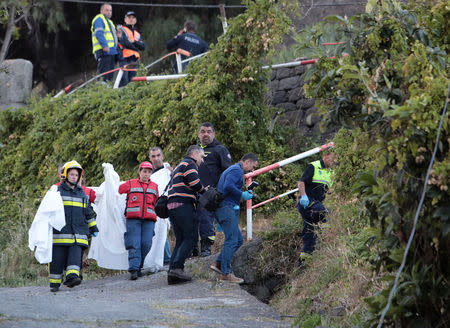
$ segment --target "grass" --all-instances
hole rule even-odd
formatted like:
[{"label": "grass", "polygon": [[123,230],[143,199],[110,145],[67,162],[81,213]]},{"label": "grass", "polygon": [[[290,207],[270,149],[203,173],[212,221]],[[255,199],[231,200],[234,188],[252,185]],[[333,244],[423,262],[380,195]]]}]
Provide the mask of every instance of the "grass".
[{"label": "grass", "polygon": [[331,327],[352,327],[361,323],[365,315],[366,309],[363,299],[379,290],[382,285],[380,277],[373,276],[370,266],[370,249],[366,242],[372,234],[371,229],[367,227],[367,222],[362,222],[359,214],[360,206],[357,199],[348,199],[344,201],[336,195],[330,194],[326,203],[333,211],[327,223],[323,225],[320,233],[318,246],[312,258],[307,260],[306,269],[302,272],[298,271],[295,265],[301,245],[301,222],[300,215],[295,211],[279,212],[271,222],[272,227],[263,234],[266,239],[258,263],[258,270],[265,274],[273,272],[278,268],[278,272],[286,276],[286,284],[276,293],[271,301],[272,307],[282,315],[289,317],[295,317],[294,326],[305,328],[320,325]]}]

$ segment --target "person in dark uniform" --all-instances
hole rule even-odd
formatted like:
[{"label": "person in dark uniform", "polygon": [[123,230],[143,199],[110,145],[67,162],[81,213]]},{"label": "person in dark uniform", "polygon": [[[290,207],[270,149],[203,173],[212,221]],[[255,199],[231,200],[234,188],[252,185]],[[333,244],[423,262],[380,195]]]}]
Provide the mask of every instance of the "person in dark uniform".
[{"label": "person in dark uniform", "polygon": [[[217,187],[220,176],[232,163],[231,156],[227,148],[215,139],[215,132],[214,127],[209,121],[201,124],[198,134],[199,140],[199,144],[205,152],[205,157],[204,161],[199,168],[199,174],[201,182],[203,186]],[[197,227],[195,230],[193,256],[198,255],[198,235],[200,235],[201,241],[201,256],[207,256],[211,255],[211,246],[215,241],[214,218],[214,213],[208,211],[202,207],[198,206],[196,223]]]},{"label": "person in dark uniform", "polygon": [[84,192],[79,183],[82,176],[83,170],[80,164],[75,161],[72,161],[65,164],[61,175],[62,181],[58,188],[63,201],[66,225],[59,231],[53,228],[53,238],[52,261],[49,265],[49,274],[50,290],[54,292],[58,291],[63,279],[63,273],[65,270],[65,278],[64,285],[71,288],[81,283],[81,276],[80,271],[83,251],[88,247],[88,239],[89,235],[96,237],[98,233],[97,225],[92,213],[89,198]]},{"label": "person in dark uniform", "polygon": [[322,203],[328,190],[332,185],[332,167],[336,162],[336,157],[332,150],[326,150],[321,160],[315,161],[309,164],[306,168],[298,184],[298,199],[297,208],[303,219],[303,224],[302,239],[303,243],[299,261],[299,266],[303,265],[305,259],[313,253],[316,243],[316,234],[314,230],[318,223],[325,221],[325,217],[329,211]]},{"label": "person in dark uniform", "polygon": [[[180,48],[186,51],[190,52],[192,57],[206,52],[209,50],[208,44],[196,34],[196,28],[195,23],[191,21],[187,21],[184,25],[184,29],[180,30],[176,36],[172,39],[166,42],[166,48],[169,50],[175,50]],[[182,70],[184,71],[188,63],[183,63]],[[185,55],[181,55],[181,59],[183,60],[187,58]],[[182,72],[178,72],[175,65],[174,69],[177,74]]]}]

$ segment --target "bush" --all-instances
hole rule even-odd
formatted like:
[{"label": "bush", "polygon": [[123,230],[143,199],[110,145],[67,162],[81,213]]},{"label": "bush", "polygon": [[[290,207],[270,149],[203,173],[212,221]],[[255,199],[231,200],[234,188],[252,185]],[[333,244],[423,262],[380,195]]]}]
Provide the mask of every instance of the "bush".
[{"label": "bush", "polygon": [[[3,204],[9,204],[0,212],[1,244],[2,249],[13,243],[23,243],[27,235],[15,236],[20,240],[13,240],[4,232],[17,224],[30,226],[36,208],[48,187],[55,182],[58,164],[74,159],[83,165],[88,185],[99,185],[103,179],[101,163],[106,162],[112,163],[122,179],[135,177],[138,163],[148,158],[149,146],[157,145],[163,147],[167,159],[175,164],[182,158],[188,146],[197,142],[197,131],[201,122],[209,121],[213,123],[219,140],[228,147],[235,161],[249,151],[258,153],[262,159],[261,166],[291,155],[280,130],[275,130],[271,135],[267,131],[271,110],[264,102],[265,85],[269,72],[262,69],[260,61],[288,30],[289,20],[282,11],[283,3],[274,4],[268,0],[250,1],[245,13],[229,20],[230,25],[227,33],[219,38],[219,42],[213,46],[207,56],[190,64],[188,68],[189,76],[181,80],[155,83],[131,84],[119,90],[110,89],[99,83],[69,96],[54,99],[50,97],[34,102],[27,108],[0,112],[0,166]],[[272,192],[284,192],[286,177],[272,183],[267,175],[260,180],[262,185],[270,186]]]},{"label": "bush", "polygon": [[[307,90],[309,95],[319,100],[321,112],[328,116],[329,123],[342,123],[349,131],[342,132],[336,146],[343,150],[340,159],[347,163],[343,169],[338,169],[337,179],[345,190],[352,182],[354,191],[365,205],[365,214],[377,230],[371,238],[377,256],[373,260],[374,268],[390,282],[386,289],[367,300],[372,315],[368,322],[370,326],[376,325],[386,304],[395,274],[399,267],[410,234],[437,135],[437,128],[443,109],[449,84],[447,55],[450,12],[447,1],[413,1],[407,6],[395,1],[383,1],[381,6],[375,1],[368,1],[367,13],[348,20],[336,18],[340,29],[351,37],[345,46],[350,56],[336,59],[321,59],[313,69],[313,75]],[[384,322],[385,326],[408,327],[418,326],[425,327],[447,326],[449,322],[448,312],[449,296],[448,292],[450,230],[448,181],[450,176],[449,135],[450,123],[447,114],[439,137],[437,155],[427,185],[427,192],[415,235],[400,282],[399,287]]]}]

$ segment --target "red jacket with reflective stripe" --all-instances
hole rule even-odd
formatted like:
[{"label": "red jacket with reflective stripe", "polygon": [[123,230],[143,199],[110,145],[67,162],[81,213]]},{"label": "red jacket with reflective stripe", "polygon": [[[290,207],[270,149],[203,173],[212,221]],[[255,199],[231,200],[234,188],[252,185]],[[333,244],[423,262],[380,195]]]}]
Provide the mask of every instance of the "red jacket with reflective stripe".
[{"label": "red jacket with reflective stripe", "polygon": [[151,181],[147,183],[142,182],[138,179],[132,179],[125,182],[119,186],[119,194],[127,194],[127,203],[125,213],[127,219],[147,219],[155,221],[157,220],[156,214],[154,210],[154,206],[158,197],[158,185]]}]

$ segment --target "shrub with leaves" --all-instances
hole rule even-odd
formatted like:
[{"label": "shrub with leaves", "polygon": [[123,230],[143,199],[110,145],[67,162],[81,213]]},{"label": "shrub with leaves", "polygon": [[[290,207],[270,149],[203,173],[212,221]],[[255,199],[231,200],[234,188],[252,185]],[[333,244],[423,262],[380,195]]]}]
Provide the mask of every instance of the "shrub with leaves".
[{"label": "shrub with leaves", "polygon": [[[327,116],[330,123],[342,123],[348,130],[347,135],[358,131],[348,142],[336,146],[349,151],[341,153],[341,160],[346,162],[346,169],[338,170],[337,179],[344,181],[352,176],[353,189],[365,206],[367,214],[380,233],[375,234],[377,256],[373,262],[374,268],[390,282],[386,289],[367,299],[372,316],[368,319],[371,326],[375,325],[386,305],[396,272],[400,266],[424,185],[428,165],[431,159],[449,85],[448,32],[450,25],[450,8],[447,1],[413,1],[408,5],[392,0],[370,1],[367,5],[366,13],[349,19],[338,17],[330,18],[349,39],[342,49],[346,48],[349,56],[336,59],[321,59],[314,68],[311,82],[307,88],[308,94],[318,100],[321,112]],[[430,178],[426,183],[426,196],[420,214],[416,232],[397,290],[384,322],[384,326],[407,327],[443,327],[449,325],[449,268],[450,197],[448,186],[450,174],[450,125],[448,111],[444,119],[438,143],[437,153]],[[361,155],[355,157],[355,145]],[[320,40],[319,34],[309,40]],[[359,158],[368,159],[361,164]]]},{"label": "shrub with leaves", "polygon": [[[119,90],[114,90],[99,84],[78,91],[72,95],[54,99],[50,97],[34,102],[27,108],[0,112],[0,177],[2,208],[0,215],[0,231],[14,228],[18,221],[29,225],[36,208],[45,191],[57,180],[56,171],[58,164],[74,159],[83,165],[88,185],[99,185],[103,179],[101,163],[110,161],[123,180],[135,176],[138,163],[148,158],[148,148],[156,144],[164,149],[167,160],[175,164],[181,159],[189,145],[197,143],[197,133],[200,123],[210,121],[215,125],[217,138],[229,148],[235,162],[244,154],[251,151],[260,154],[262,166],[291,155],[280,130],[275,130],[271,135],[267,131],[271,110],[264,102],[265,86],[268,72],[261,69],[261,62],[266,55],[288,30],[290,20],[284,15],[284,1],[259,0],[246,2],[248,7],[245,13],[229,20],[229,29],[211,49],[208,55],[189,64],[187,77],[179,80],[154,83],[135,83]],[[258,193],[268,192],[279,193],[286,191],[287,179],[281,177],[279,181],[272,181],[266,175],[265,189],[261,188]],[[12,234],[2,235],[0,247],[4,248],[10,243]]]}]

